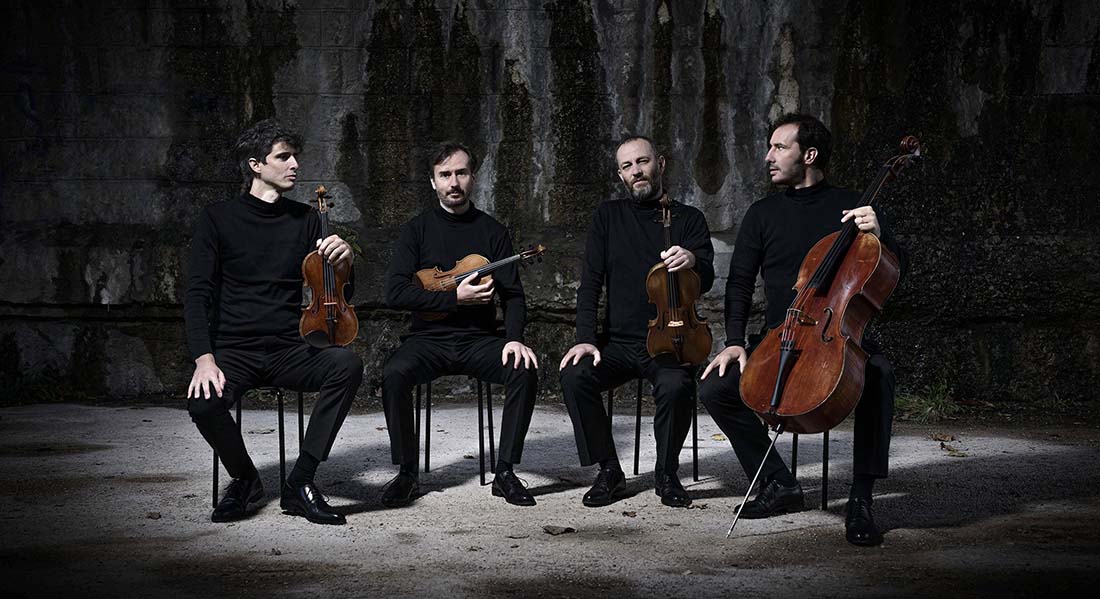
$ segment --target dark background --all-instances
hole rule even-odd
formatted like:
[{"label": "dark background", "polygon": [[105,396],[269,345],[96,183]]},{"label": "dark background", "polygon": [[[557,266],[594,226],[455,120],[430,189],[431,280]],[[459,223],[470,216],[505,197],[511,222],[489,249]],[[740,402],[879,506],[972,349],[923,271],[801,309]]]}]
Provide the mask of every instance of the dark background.
[{"label": "dark background", "polygon": [[275,115],[306,134],[303,175],[293,196],[306,202],[319,182],[335,191],[334,219],[364,252],[357,262],[360,337],[355,346],[368,364],[362,397],[377,397],[382,365],[406,326],[406,316],[382,305],[381,278],[399,224],[434,202],[424,161],[434,142],[462,138],[484,155],[475,202],[513,229],[516,244],[545,243],[548,260],[523,275],[529,298],[528,340],[544,363],[543,400],[558,401],[556,364],[570,344],[583,235],[593,208],[619,191],[610,152],[623,132],[644,132],[657,139],[670,161],[665,183],[675,198],[703,209],[714,232],[720,278],[706,298],[706,313],[719,324],[725,271],[741,217],[751,203],[769,191],[762,166],[769,120],[790,109],[814,113],[832,128],[836,143],[832,181],[862,189],[905,133],[920,136],[927,158],[884,192],[885,210],[912,256],[911,272],[874,326],[896,366],[903,390],[974,402],[1031,402],[1063,409],[1095,401],[1100,361],[1098,193],[1095,152],[1100,126],[1100,4],[1086,0],[930,2],[668,0],[144,1],[93,3],[38,0],[4,3],[0,81],[0,377],[14,400],[181,397],[192,370],[185,348],[180,307],[191,226],[203,206],[235,195],[240,181],[229,151],[237,132],[257,120]]}]

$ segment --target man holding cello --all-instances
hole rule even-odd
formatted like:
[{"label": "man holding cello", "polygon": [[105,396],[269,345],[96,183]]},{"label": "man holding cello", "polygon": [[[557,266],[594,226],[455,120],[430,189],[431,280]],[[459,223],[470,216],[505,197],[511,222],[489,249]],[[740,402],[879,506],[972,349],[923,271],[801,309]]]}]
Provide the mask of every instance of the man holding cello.
[{"label": "man holding cello", "polygon": [[[662,260],[669,273],[694,269],[699,277],[701,294],[709,290],[713,282],[713,247],[705,217],[698,209],[671,201],[671,246],[665,249],[661,199],[665,196],[662,180],[666,162],[649,138],[629,135],[620,142],[615,157],[619,176],[628,194],[626,198],[604,202],[597,207],[589,227],[577,300],[576,344],[564,355],[559,367],[564,398],[572,421],[581,465],[600,464],[593,487],[583,496],[582,504],[589,507],[606,506],[625,495],[625,477],[617,455],[608,417],[600,393],[642,376],[652,383],[656,405],[654,424],[657,452],[654,476],[656,493],[668,507],[687,507],[692,500],[678,479],[678,457],[691,425],[695,367],[683,365],[669,353],[650,357],[646,344],[648,322],[657,313],[647,296],[647,272]],[[597,314],[601,291],[606,285],[608,297],[603,339],[597,339]]]},{"label": "man holding cello", "polygon": [[[506,259],[515,252],[506,227],[473,205],[470,198],[478,164],[475,154],[460,142],[442,143],[429,161],[430,180],[439,204],[408,221],[401,229],[386,276],[385,295],[389,307],[414,312],[410,331],[383,369],[382,393],[393,462],[400,471],[384,488],[380,501],[389,508],[407,505],[419,495],[418,444],[414,433],[412,388],[446,374],[464,374],[505,386],[506,396],[501,425],[499,451],[491,493],[514,505],[533,506],[536,501],[513,472],[513,465],[520,462],[524,440],[532,417],[537,389],[537,357],[523,342],[526,313],[524,292],[514,263],[492,271],[492,279],[476,274],[463,278],[457,286],[445,291],[427,290],[414,275],[423,268],[447,271],[474,253],[492,262]],[[498,335],[493,295],[499,295],[504,311],[504,336]]]},{"label": "man holding cello", "polygon": [[[821,121],[810,115],[786,114],[773,127],[765,160],[772,183],[786,188],[751,205],[739,229],[726,286],[726,348],[716,356],[703,373],[699,396],[714,420],[729,439],[744,470],[751,479],[762,462],[760,491],[740,512],[741,519],[765,518],[803,509],[803,490],[775,450],[769,451],[767,429],[739,397],[739,381],[748,357],[746,326],[758,273],[763,275],[767,307],[766,323],[769,330],[782,324],[795,293],[794,286],[804,257],[819,240],[853,220],[859,231],[875,235],[898,259],[903,273],[908,257],[880,216],[869,206],[856,207],[861,194],[831,185],[824,178],[831,152],[831,134]],[[871,514],[873,482],[887,476],[895,381],[891,365],[876,344],[865,338],[862,345],[868,356],[863,394],[855,411],[853,482],[846,510],[846,538],[852,544],[867,546],[878,545],[883,540]]]},{"label": "man holding cello", "polygon": [[320,393],[308,424],[298,461],[282,486],[280,505],[285,512],[322,524],[345,524],[345,517],[330,508],[313,481],[319,462],[326,460],[362,379],[362,362],[355,352],[345,347],[312,347],[299,336],[303,281],[301,265],[305,256],[315,249],[332,264],[351,264],[354,256],[349,244],[334,234],[320,240],[321,226],[316,209],[282,196],[296,185],[301,138],[271,118],[257,123],[240,135],[235,148],[245,183],[240,197],[206,206],[196,223],[190,250],[184,306],[185,327],[189,349],[196,367],[188,389],[188,411],[201,434],[217,453],[232,479],[210,518],[217,523],[245,517],[248,506],[264,497],[261,480],[229,411],[247,390],[267,385]]}]

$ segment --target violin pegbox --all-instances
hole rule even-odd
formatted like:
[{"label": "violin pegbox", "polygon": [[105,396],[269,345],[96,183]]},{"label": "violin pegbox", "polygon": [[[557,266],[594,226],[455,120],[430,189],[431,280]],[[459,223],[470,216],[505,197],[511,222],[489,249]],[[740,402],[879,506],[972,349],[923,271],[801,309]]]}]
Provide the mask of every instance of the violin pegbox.
[{"label": "violin pegbox", "polygon": [[545,246],[540,244],[536,245],[528,245],[528,249],[521,251],[520,256],[521,264],[525,266],[529,264],[533,264],[535,261],[542,262],[542,255],[546,250]]}]

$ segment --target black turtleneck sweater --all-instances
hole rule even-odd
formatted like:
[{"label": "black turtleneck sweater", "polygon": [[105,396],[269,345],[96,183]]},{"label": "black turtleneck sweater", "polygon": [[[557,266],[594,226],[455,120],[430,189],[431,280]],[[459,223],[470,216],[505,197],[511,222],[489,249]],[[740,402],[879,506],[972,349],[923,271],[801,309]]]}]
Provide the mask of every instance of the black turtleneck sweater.
[{"label": "black turtleneck sweater", "polygon": [[[596,210],[588,232],[580,284],[577,295],[577,343],[597,344],[598,305],[603,287],[607,287],[608,298],[604,330],[612,340],[645,341],[649,320],[656,316],[656,307],[649,303],[645,283],[649,269],[661,261],[660,252],[665,249],[661,207],[657,200],[641,202],[626,198],[601,203]],[[696,261],[694,267],[701,280],[701,293],[711,289],[714,279],[713,260],[714,250],[705,217],[698,209],[673,201],[672,210],[671,242],[693,252]]]},{"label": "black turtleneck sweater", "polygon": [[[479,254],[494,263],[515,254],[507,229],[492,217],[472,206],[463,215],[455,215],[437,206],[413,218],[402,227],[386,276],[385,298],[390,308],[414,311],[409,336],[463,334],[491,334],[497,332],[496,311],[493,303],[482,305],[458,305],[457,291],[441,292],[426,291],[413,281],[415,271],[437,267],[443,271],[453,269],[457,261],[470,254]],[[526,316],[525,295],[519,278],[517,265],[513,263],[491,272],[495,294],[502,300],[506,340],[522,342]],[[422,319],[416,312],[437,312],[449,314],[445,319],[431,321]]]},{"label": "black turtleneck sweater", "polygon": [[211,352],[216,347],[237,345],[248,340],[270,337],[291,341],[297,339],[301,308],[303,279],[300,265],[306,254],[315,249],[315,242],[321,236],[320,221],[316,212],[311,206],[281,197],[274,203],[264,202],[248,193],[235,199],[214,204],[204,210],[196,223],[190,250],[184,306],[186,334],[192,359]]},{"label": "black turtleneck sweater", "polygon": [[[782,324],[787,310],[795,296],[794,286],[803,259],[818,241],[841,228],[842,211],[858,206],[861,194],[823,182],[803,189],[790,188],[757,201],[747,211],[737,237],[726,286],[725,301],[727,346],[745,346],[746,327],[758,272],[763,276],[767,308],[766,313],[767,328],[774,328]],[[881,231],[881,242],[899,258],[902,274],[907,270],[908,255],[893,236],[882,212],[876,211]]]}]

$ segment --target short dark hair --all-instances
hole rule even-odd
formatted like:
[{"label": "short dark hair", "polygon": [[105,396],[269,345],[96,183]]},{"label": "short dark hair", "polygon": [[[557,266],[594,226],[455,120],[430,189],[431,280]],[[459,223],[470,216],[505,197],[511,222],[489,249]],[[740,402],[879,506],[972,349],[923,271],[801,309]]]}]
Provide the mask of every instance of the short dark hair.
[{"label": "short dark hair", "polygon": [[464,144],[458,141],[450,140],[442,143],[438,146],[429,161],[429,174],[434,179],[434,167],[442,163],[460,151],[464,152],[469,158],[469,167],[471,174],[476,173],[479,165],[477,155]]},{"label": "short dark hair", "polygon": [[[630,142],[638,140],[646,141],[651,147],[656,155],[661,155],[661,154],[657,147],[655,142],[649,137],[641,134],[625,134],[619,141],[615,148],[614,154],[617,155],[618,150],[624,145]],[[615,158],[616,166],[617,164],[617,158]]]},{"label": "short dark hair", "polygon": [[248,163],[253,158],[262,163],[266,163],[266,158],[273,146],[280,142],[284,142],[300,153],[303,149],[304,144],[300,134],[290,129],[274,118],[270,118],[257,122],[240,134],[235,145],[235,153],[243,179],[243,185],[246,190],[256,176]]},{"label": "short dark hair", "polygon": [[831,134],[828,128],[818,119],[812,115],[796,113],[785,113],[772,125],[769,135],[773,134],[777,128],[789,124],[796,124],[798,128],[796,140],[803,154],[810,148],[815,148],[817,152],[817,157],[813,165],[822,170],[828,166],[831,155]]}]

